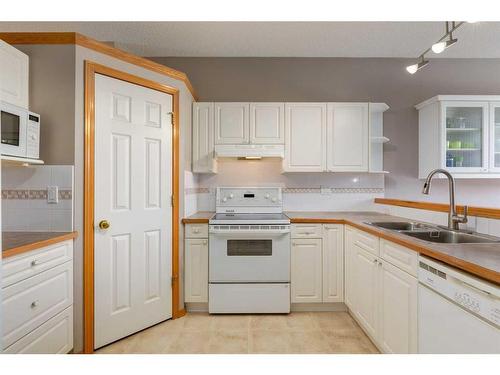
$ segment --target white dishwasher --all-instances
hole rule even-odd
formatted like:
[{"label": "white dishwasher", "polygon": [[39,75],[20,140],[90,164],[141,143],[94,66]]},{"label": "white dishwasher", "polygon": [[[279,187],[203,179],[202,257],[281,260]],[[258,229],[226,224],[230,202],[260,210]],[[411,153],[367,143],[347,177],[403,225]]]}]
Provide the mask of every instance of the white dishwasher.
[{"label": "white dishwasher", "polygon": [[500,353],[500,287],[494,285],[425,257],[420,257],[418,300],[418,341],[419,353],[430,353],[434,354],[455,353],[473,354],[480,353]]}]

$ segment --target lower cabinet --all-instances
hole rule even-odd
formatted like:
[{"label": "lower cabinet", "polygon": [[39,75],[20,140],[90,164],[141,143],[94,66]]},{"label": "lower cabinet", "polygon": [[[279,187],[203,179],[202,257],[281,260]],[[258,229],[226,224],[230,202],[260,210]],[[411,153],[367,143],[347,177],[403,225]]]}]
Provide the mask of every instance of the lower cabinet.
[{"label": "lower cabinet", "polygon": [[417,310],[418,312],[417,299],[418,282],[416,278],[385,261],[381,261],[380,265],[379,286],[378,294],[380,299],[379,304],[379,329],[378,340],[382,350],[388,353],[417,353],[418,349]]},{"label": "lower cabinet", "polygon": [[186,240],[185,238],[185,278],[184,301],[190,303],[208,303],[208,274],[209,270],[208,235],[208,224],[187,224],[185,227]]},{"label": "lower cabinet", "polygon": [[345,301],[354,316],[361,326],[384,353],[417,353],[417,292],[418,282],[415,274],[408,273],[412,268],[404,267],[405,271],[398,266],[404,263],[399,259],[407,259],[409,265],[417,262],[418,254],[413,251],[381,239],[381,248],[391,249],[397,247],[399,258],[394,257],[394,252],[381,251],[380,256],[375,255],[357,244],[361,243],[357,239],[357,234],[364,235],[356,229],[346,226],[345,231]]},{"label": "lower cabinet", "polygon": [[344,240],[343,225],[333,224],[301,224],[292,226],[291,271],[291,303],[328,303],[343,302],[344,295],[343,254]]},{"label": "lower cabinet", "polygon": [[186,239],[185,244],[185,302],[208,302],[208,239]]},{"label": "lower cabinet", "polygon": [[322,239],[292,239],[291,260],[291,303],[301,303],[322,302]]},{"label": "lower cabinet", "polygon": [[20,353],[35,354],[39,353],[52,354],[70,352],[73,346],[73,240],[69,240],[3,259],[2,264],[2,344],[4,353]]}]

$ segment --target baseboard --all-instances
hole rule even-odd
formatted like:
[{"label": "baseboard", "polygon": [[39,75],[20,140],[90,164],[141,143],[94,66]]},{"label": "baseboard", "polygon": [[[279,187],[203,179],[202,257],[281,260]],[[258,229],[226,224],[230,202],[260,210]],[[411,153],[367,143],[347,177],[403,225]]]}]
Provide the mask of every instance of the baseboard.
[{"label": "baseboard", "polygon": [[341,302],[337,303],[291,303],[291,311],[294,312],[334,312],[347,311],[347,308],[345,304]]},{"label": "baseboard", "polygon": [[[348,309],[344,303],[291,303],[291,312],[334,312],[347,311]],[[208,303],[185,303],[185,308],[187,312],[208,312]]]},{"label": "baseboard", "polygon": [[208,312],[208,303],[185,303],[185,310],[188,312]]}]

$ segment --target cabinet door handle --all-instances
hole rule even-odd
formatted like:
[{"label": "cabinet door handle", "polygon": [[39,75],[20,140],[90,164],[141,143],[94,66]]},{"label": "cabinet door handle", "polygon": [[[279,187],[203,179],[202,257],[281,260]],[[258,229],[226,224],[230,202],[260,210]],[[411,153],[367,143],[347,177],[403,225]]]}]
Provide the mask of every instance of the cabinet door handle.
[{"label": "cabinet door handle", "polygon": [[207,245],[208,241],[207,240],[203,240],[203,245]]},{"label": "cabinet door handle", "polygon": [[31,303],[31,308],[34,308],[38,306],[39,302],[40,301],[36,300]]},{"label": "cabinet door handle", "polygon": [[33,267],[39,264],[39,261],[35,259],[36,260],[32,260],[31,262],[31,266]]}]

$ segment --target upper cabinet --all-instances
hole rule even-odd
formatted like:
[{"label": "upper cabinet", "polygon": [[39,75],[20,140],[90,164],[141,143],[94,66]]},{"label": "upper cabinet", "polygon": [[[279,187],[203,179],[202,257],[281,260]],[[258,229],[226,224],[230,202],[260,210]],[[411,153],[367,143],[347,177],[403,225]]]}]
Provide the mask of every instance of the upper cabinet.
[{"label": "upper cabinet", "polygon": [[284,144],[284,103],[250,103],[250,142],[256,144]]},{"label": "upper cabinet", "polygon": [[192,124],[193,122],[192,130],[193,134],[192,139],[192,145],[193,173],[215,173],[217,165],[215,161],[214,140],[214,103],[194,103],[193,107]]},{"label": "upper cabinet", "polygon": [[214,103],[215,113],[215,144],[219,145],[224,144],[247,144],[249,141],[249,103],[230,102],[225,103]]},{"label": "upper cabinet", "polygon": [[8,44],[0,40],[0,82],[2,83],[0,86],[0,100],[24,108],[28,109],[29,105],[29,57],[22,52]]},{"label": "upper cabinet", "polygon": [[283,168],[285,172],[322,172],[326,171],[326,117],[327,107],[325,103],[285,103],[285,158],[283,164]]},{"label": "upper cabinet", "polygon": [[440,168],[446,169],[456,177],[461,178],[500,178],[500,96],[437,96],[426,101],[416,106],[419,111],[419,178],[425,178],[433,169]]},{"label": "upper cabinet", "polygon": [[328,171],[337,172],[356,171],[363,172],[367,172],[369,167],[369,116],[368,103],[328,103],[327,109],[328,113],[327,137],[328,141],[327,148],[327,167]]},{"label": "upper cabinet", "polygon": [[383,173],[383,144],[389,140],[383,136],[383,112],[389,108],[385,103],[275,103],[270,102],[250,103],[237,102],[219,103],[205,103],[199,102],[193,104],[193,173],[216,173],[217,157],[276,157],[283,158],[283,172],[360,172]]}]

